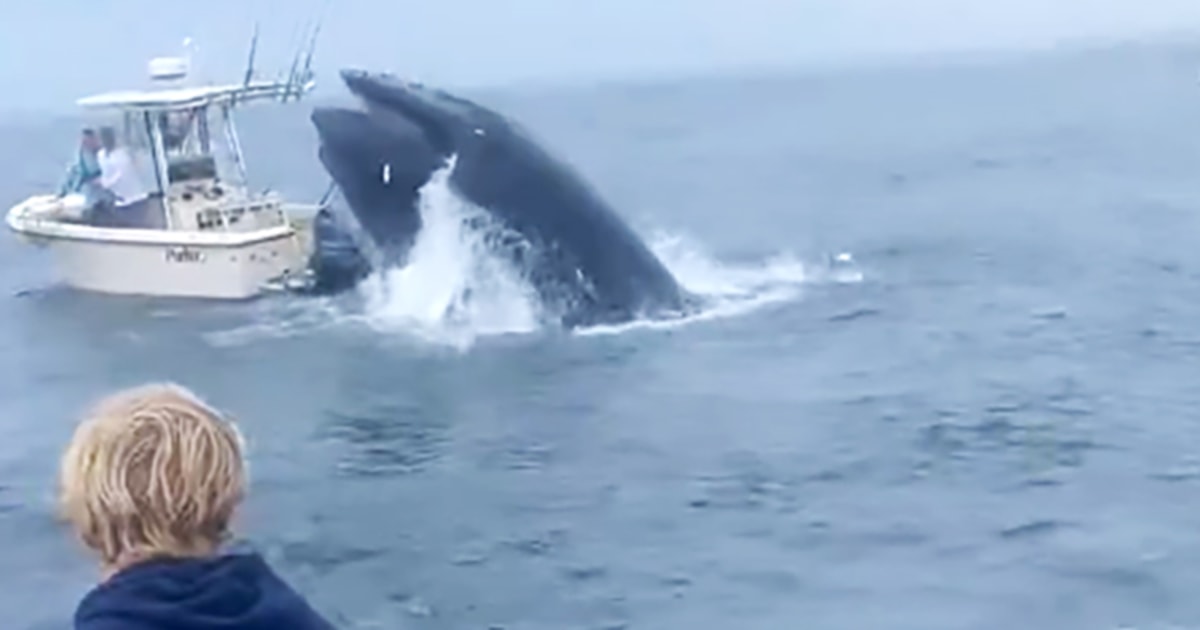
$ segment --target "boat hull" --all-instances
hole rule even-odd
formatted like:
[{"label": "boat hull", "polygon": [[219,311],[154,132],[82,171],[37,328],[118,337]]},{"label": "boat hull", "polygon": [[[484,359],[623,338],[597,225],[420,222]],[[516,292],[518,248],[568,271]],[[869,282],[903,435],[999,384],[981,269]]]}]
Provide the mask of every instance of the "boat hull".
[{"label": "boat hull", "polygon": [[62,240],[47,243],[53,254],[58,274],[67,285],[80,290],[111,294],[220,299],[246,299],[256,297],[265,291],[268,284],[288,274],[302,272],[303,264],[295,238],[289,234],[237,247],[102,242],[82,240]]},{"label": "boat hull", "polygon": [[8,216],[9,227],[27,241],[50,250],[60,280],[74,289],[107,294],[235,300],[254,298],[289,277],[304,274],[307,262],[305,247],[295,228],[290,224],[243,232],[174,231],[97,227],[39,215],[35,210],[48,202],[44,199],[35,199],[13,209]]}]

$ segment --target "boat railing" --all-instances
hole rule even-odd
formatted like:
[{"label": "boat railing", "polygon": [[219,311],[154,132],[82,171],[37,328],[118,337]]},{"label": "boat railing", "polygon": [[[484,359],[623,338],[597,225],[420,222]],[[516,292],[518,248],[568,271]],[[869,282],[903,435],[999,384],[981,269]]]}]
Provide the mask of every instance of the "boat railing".
[{"label": "boat railing", "polygon": [[193,221],[185,221],[184,224],[194,222],[195,229],[202,231],[250,231],[298,221],[311,220],[322,208],[321,203],[307,203],[284,200],[277,192],[261,193],[227,198],[222,202],[193,210],[194,216]]}]

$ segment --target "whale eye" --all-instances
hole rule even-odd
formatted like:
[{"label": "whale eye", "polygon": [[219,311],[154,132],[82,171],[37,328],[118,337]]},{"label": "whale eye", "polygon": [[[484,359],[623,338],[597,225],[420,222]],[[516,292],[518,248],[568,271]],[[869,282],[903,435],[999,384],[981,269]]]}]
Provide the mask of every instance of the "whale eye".
[{"label": "whale eye", "polygon": [[390,163],[384,163],[382,171],[382,180],[385,185],[390,184],[390,178],[391,174]]}]

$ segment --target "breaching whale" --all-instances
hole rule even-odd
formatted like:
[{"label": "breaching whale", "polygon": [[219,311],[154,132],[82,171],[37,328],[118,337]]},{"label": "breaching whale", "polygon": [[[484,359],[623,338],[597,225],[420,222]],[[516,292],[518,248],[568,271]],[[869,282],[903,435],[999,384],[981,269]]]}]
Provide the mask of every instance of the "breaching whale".
[{"label": "breaching whale", "polygon": [[[550,312],[567,327],[682,315],[691,309],[694,300],[638,236],[573,168],[548,153],[514,122],[500,114],[468,100],[382,73],[343,69],[341,79],[364,106],[360,109],[332,106],[316,107],[310,116],[320,139],[319,157],[363,231],[368,235],[384,266],[402,265],[421,227],[418,205],[421,188],[454,157],[448,184],[459,197],[486,211],[510,237],[500,237],[492,244],[512,258]],[[358,278],[358,274],[342,273],[341,280]]]}]

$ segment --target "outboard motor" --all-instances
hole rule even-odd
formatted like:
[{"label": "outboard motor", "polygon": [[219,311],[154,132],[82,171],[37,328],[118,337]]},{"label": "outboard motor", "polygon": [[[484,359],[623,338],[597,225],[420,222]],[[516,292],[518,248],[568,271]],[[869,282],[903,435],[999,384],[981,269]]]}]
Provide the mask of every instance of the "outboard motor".
[{"label": "outboard motor", "polygon": [[309,260],[309,267],[312,272],[312,284],[305,289],[307,293],[324,294],[336,293],[352,288],[371,273],[372,265],[357,243],[352,233],[340,225],[335,216],[328,206],[324,206],[315,215],[312,228],[313,250]]}]

